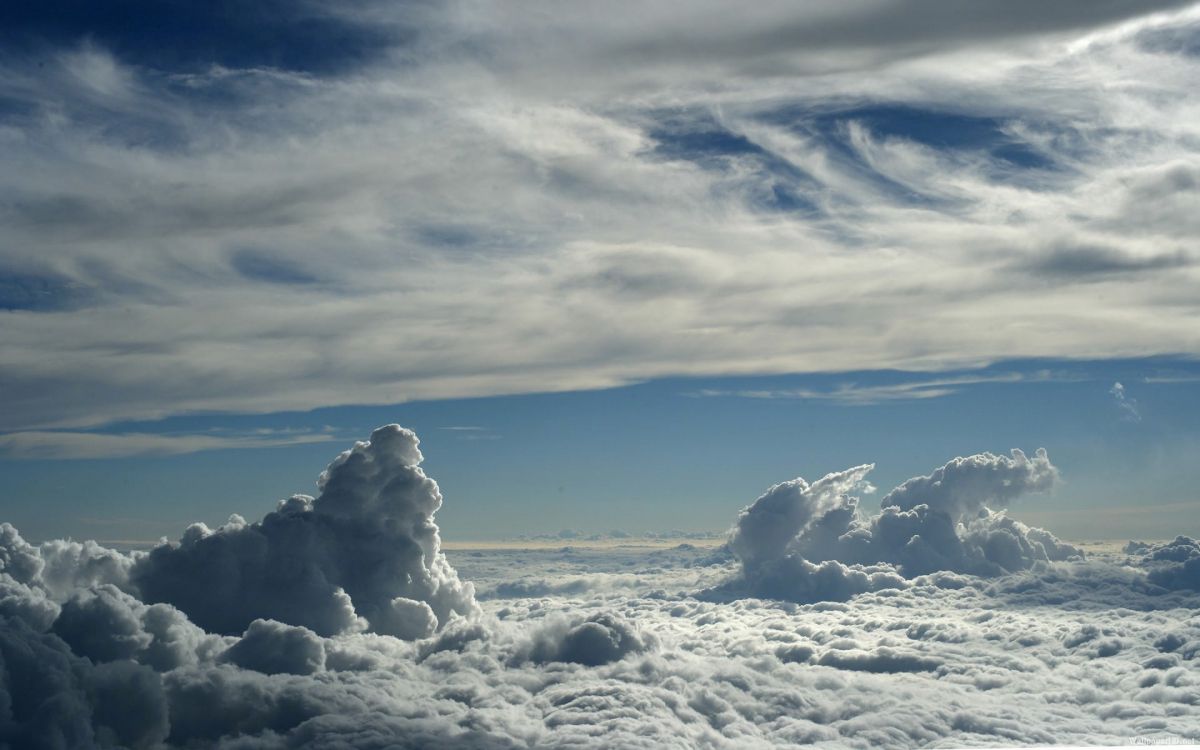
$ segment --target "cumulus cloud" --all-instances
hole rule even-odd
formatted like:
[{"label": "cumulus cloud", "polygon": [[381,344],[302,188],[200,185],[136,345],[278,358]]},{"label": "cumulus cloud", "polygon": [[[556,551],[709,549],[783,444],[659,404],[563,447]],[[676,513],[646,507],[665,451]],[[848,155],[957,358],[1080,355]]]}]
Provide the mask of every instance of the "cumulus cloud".
[{"label": "cumulus cloud", "polygon": [[134,560],[129,556],[107,548],[92,540],[81,542],[70,540],[49,540],[40,545],[38,549],[42,564],[39,576],[40,583],[55,597],[62,599],[82,588],[104,584],[112,584],[123,589],[128,588],[128,576]]},{"label": "cumulus cloud", "polygon": [[746,597],[760,597],[798,602],[845,601],[865,592],[906,587],[908,583],[893,567],[886,565],[847,565],[832,559],[814,563],[796,554],[790,554],[769,563],[743,569],[738,577],[717,587],[702,592],[700,596],[719,600]]},{"label": "cumulus cloud", "polygon": [[856,506],[858,498],[848,495],[852,491],[874,491],[865,478],[875,465],[865,464],[827,475],[810,484],[801,477],[775,485],[740,512],[729,538],[729,548],[743,566],[740,577],[719,588],[706,592],[711,596],[759,596],[800,601],[844,600],[865,591],[901,587],[906,584],[894,571],[884,567],[848,567],[834,560],[815,565],[796,552],[795,545],[818,521]]},{"label": "cumulus cloud", "polygon": [[[0,745],[17,748],[103,747],[160,748],[663,746],[728,748],[822,743],[902,749],[925,745],[1114,744],[1135,737],[1194,740],[1200,700],[1200,630],[1190,613],[1200,607],[1193,570],[1200,546],[1185,536],[1166,544],[1139,543],[1056,565],[1038,564],[1065,554],[1061,543],[988,507],[1052,483],[1049,457],[972,456],[900,485],[883,514],[861,519],[856,493],[866,491],[869,465],[773,486],[741,513],[726,552],[686,544],[669,550],[603,546],[593,549],[465,550],[445,559],[433,517],[440,500],[411,432],[389,425],[336,459],[322,477],[318,498],[292,497],[254,525],[237,518],[218,530],[195,527],[156,553],[122,554],[88,542],[27,543],[13,527],[0,523]],[[952,564],[922,576],[904,556],[880,563],[817,559],[802,542],[835,534],[829,549],[916,550],[915,537]],[[365,557],[393,574],[434,579],[465,598],[472,590],[454,571],[467,571],[492,596],[442,619],[440,589],[405,578],[388,584],[339,578]],[[270,577],[272,559],[302,570],[297,581],[236,630],[200,626],[245,618]],[[142,588],[153,578],[202,590],[183,604],[153,601]],[[353,625],[325,633],[305,623],[344,606]],[[378,552],[367,526],[399,550],[399,562]],[[221,620],[197,605],[224,601],[237,616]],[[964,557],[947,556],[952,535]],[[518,568],[525,584],[506,587]],[[181,559],[198,565],[190,580]]]},{"label": "cumulus cloud", "polygon": [[619,660],[630,654],[642,653],[653,645],[653,640],[642,636],[632,624],[614,613],[602,612],[581,621],[570,622],[564,619],[558,619],[543,626],[531,638],[530,643],[519,652],[517,660],[526,659],[537,663],[564,662],[580,664],[586,666],[598,666]]},{"label": "cumulus cloud", "polygon": [[955,458],[929,475],[911,478],[887,494],[881,501],[881,508],[895,507],[902,511],[911,510],[918,505],[927,505],[932,511],[946,514],[956,523],[977,517],[986,507],[995,506],[1001,507],[1017,497],[1033,492],[1044,492],[1052,488],[1058,479],[1058,471],[1050,462],[1045,450],[1039,448],[1031,460],[1020,449],[1013,449],[1010,457],[988,453]]},{"label": "cumulus cloud", "polygon": [[874,464],[866,464],[843,471],[829,474],[810,485],[802,477],[775,485],[740,513],[729,540],[730,549],[749,567],[782,557],[793,539],[803,533],[816,518],[848,503],[847,492],[861,488],[867,491],[866,475],[874,468]]},{"label": "cumulus cloud", "polygon": [[730,548],[742,564],[742,575],[721,589],[724,595],[741,594],[801,601],[843,600],[864,592],[904,587],[906,578],[938,571],[957,571],[986,576],[1028,569],[1036,563],[1065,560],[1083,553],[1044,530],[1027,526],[991,508],[1004,506],[1024,494],[1049,491],[1058,480],[1058,472],[1042,448],[1030,458],[1015,448],[1008,457],[987,453],[955,458],[929,475],[911,478],[884,496],[881,513],[866,518],[859,512],[859,498],[850,491],[874,489],[866,482],[870,464],[827,475],[811,485],[799,478],[775,486],[740,513],[730,536]]},{"label": "cumulus cloud", "polygon": [[127,661],[94,666],[91,661],[73,654],[62,640],[52,635],[35,631],[23,620],[0,617],[0,741],[14,748],[96,747],[98,737],[106,739],[109,746],[152,747],[166,736],[167,720],[159,675],[151,669]]},{"label": "cumulus cloud", "polygon": [[1172,541],[1154,545],[1132,542],[1126,548],[1126,552],[1134,555],[1135,563],[1148,570],[1147,577],[1153,583],[1171,590],[1182,589],[1200,591],[1200,542],[1186,536],[1178,536]]},{"label": "cumulus cloud", "polygon": [[844,670],[889,673],[936,671],[941,664],[939,660],[920,656],[915,654],[899,652],[888,648],[881,648],[875,651],[833,650],[826,651],[818,660],[818,664],[835,667]]},{"label": "cumulus cloud", "polygon": [[[255,704],[256,683],[241,674],[309,676],[326,670],[327,641],[304,624],[313,622],[335,633],[364,638],[366,628],[405,639],[426,638],[455,619],[476,614],[472,585],[460,581],[441,551],[439,532],[433,518],[442,501],[436,484],[421,471],[418,440],[412,432],[390,424],[336,458],[319,478],[319,497],[294,496],[254,525],[236,516],[216,531],[194,524],[177,544],[164,544],[147,553],[121,554],[92,542],[51,541],[39,546],[28,544],[10,524],[0,524],[0,744],[24,747],[154,746],[212,740],[249,730],[268,732],[293,726],[298,717],[323,715],[329,706],[304,686],[291,698],[260,690]],[[453,652],[483,637],[470,627],[449,628],[422,653]],[[334,648],[332,663],[341,669],[375,665],[389,649],[357,649]],[[567,641],[566,656],[585,659],[596,645],[583,631]],[[619,640],[620,649],[634,649],[641,641]]]},{"label": "cumulus cloud", "polygon": [[0,523],[0,613],[18,617],[39,630],[45,629],[58,616],[61,603],[78,593],[81,588],[106,584],[125,585],[133,559],[91,541],[83,543],[60,540],[49,541],[39,546],[30,545],[10,523]]},{"label": "cumulus cloud", "polygon": [[1058,472],[1041,448],[1030,458],[1015,448],[1008,457],[986,453],[954,459],[929,475],[909,479],[882,498],[882,512],[865,520],[847,510],[827,517],[815,532],[797,541],[797,549],[820,559],[828,556],[855,562],[889,562],[909,576],[944,570],[993,575],[1027,569],[1040,562],[1065,560],[1083,553],[1044,530],[1032,528],[992,508],[1005,506],[1024,494],[1050,491],[1058,480]]},{"label": "cumulus cloud", "polygon": [[171,602],[207,631],[238,635],[256,619],[272,619],[307,627],[323,636],[365,629],[411,639],[427,636],[456,616],[469,616],[475,609],[473,586],[460,581],[443,554],[434,515],[443,501],[437,484],[418,467],[423,459],[415,433],[392,424],[375,430],[369,439],[340,454],[318,478],[319,497],[292,496],[258,522],[248,524],[238,516],[215,531],[196,523],[177,542],[156,547],[134,564],[129,577],[146,602]]},{"label": "cumulus cloud", "polygon": [[312,674],[325,668],[326,657],[324,644],[321,638],[307,628],[287,625],[276,621],[259,619],[252,622],[242,637],[221,655],[220,659],[244,668],[268,674],[286,673],[303,675]]},{"label": "cumulus cloud", "polygon": [[76,654],[87,657],[96,663],[129,659],[148,647],[152,639],[143,629],[140,619],[134,610],[140,603],[111,586],[106,585],[95,589],[87,589],[75,595],[64,604],[52,628],[53,632],[67,643]]}]

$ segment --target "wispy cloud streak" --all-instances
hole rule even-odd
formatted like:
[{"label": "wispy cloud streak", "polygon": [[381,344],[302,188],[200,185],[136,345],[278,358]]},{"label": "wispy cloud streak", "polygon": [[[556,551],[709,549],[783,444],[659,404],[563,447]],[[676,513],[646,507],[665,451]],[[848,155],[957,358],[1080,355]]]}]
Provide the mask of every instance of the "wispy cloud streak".
[{"label": "wispy cloud streak", "polygon": [[1137,401],[1127,395],[1125,387],[1122,383],[1118,381],[1113,384],[1109,392],[1114,398],[1116,405],[1122,414],[1123,418],[1136,422],[1140,422],[1142,418],[1138,408]]},{"label": "wispy cloud streak", "polygon": [[278,434],[268,431],[240,435],[214,434],[110,433],[67,431],[24,431],[0,435],[0,455],[13,458],[38,459],[96,459],[190,454],[204,451],[276,447],[327,442],[335,438],[331,435],[319,433],[288,433]]}]

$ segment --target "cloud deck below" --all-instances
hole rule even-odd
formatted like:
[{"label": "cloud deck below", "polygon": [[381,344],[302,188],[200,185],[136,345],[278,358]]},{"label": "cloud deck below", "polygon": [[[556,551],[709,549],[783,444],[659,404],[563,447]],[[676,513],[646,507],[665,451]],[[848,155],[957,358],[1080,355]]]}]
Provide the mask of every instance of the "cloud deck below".
[{"label": "cloud deck below", "polygon": [[[660,747],[1084,745],[1195,738],[1200,722],[1198,544],[1191,539],[1078,549],[990,510],[987,504],[1046,489],[1057,475],[1046,453],[971,456],[909,481],[886,496],[880,516],[856,513],[869,464],[809,482],[799,479],[776,485],[741,512],[728,545],[641,546],[635,543],[524,549],[442,549],[434,515],[442,500],[436,483],[422,472],[415,434],[389,425],[336,458],[320,479],[318,498],[291,497],[257,523],[238,518],[215,530],[193,525],[178,542],[131,555],[72,540],[29,545],[10,524],[0,525],[0,747],[479,747],[584,746]],[[859,541],[886,516],[917,510],[924,514],[954,513],[953,540],[932,536],[927,548],[960,552],[946,568],[917,570],[889,544],[869,562],[823,558],[813,540],[854,517]],[[362,577],[364,560],[388,576]]]}]

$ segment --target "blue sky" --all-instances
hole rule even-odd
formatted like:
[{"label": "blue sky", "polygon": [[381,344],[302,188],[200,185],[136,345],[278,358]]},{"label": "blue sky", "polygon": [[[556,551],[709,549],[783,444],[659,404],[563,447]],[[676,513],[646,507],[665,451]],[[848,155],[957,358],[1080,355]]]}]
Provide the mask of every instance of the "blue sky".
[{"label": "blue sky", "polygon": [[[1013,507],[1014,515],[1073,538],[1163,537],[1196,531],[1200,472],[1192,458],[1200,444],[1200,366],[1193,360],[1157,358],[1094,362],[1012,361],[981,369],[940,373],[866,372],[802,376],[666,379],[609,390],[423,402],[390,406],[345,407],[261,416],[178,417],[152,423],[113,425],[102,433],[176,436],[208,433],[246,435],[258,431],[320,439],[310,444],[204,451],[175,456],[4,461],[11,520],[32,535],[143,541],[174,533],[191,519],[220,524],[230,513],[257,515],[291,492],[314,492],[315,474],[332,456],[382,422],[398,421],[421,434],[427,469],[440,483],[448,502],[439,518],[453,539],[488,539],[556,533],[567,528],[585,533],[725,530],[734,512],[772,483],[801,475],[810,479],[860,463],[874,461],[879,496],[911,476],[928,473],[956,455],[1045,447],[1065,480],[1054,494],[1027,498]],[[1124,386],[1121,399],[1112,390],[1118,381]]]},{"label": "blue sky", "polygon": [[391,420],[420,431],[431,471],[447,492],[443,523],[475,538],[581,530],[714,530],[771,482],[874,460],[881,490],[971,451],[1047,448],[1067,480],[1054,498],[1016,511],[1067,536],[1166,536],[1195,529],[1196,358],[1200,353],[1200,104],[1196,96],[1200,5],[1170,0],[970,5],[953,2],[763,3],[747,14],[720,3],[607,4],[590,8],[523,2],[500,11],[463,2],[63,3],[0,8],[0,462],[0,516],[32,536],[152,539],[190,520],[257,515],[284,494],[306,490],[333,454]]}]

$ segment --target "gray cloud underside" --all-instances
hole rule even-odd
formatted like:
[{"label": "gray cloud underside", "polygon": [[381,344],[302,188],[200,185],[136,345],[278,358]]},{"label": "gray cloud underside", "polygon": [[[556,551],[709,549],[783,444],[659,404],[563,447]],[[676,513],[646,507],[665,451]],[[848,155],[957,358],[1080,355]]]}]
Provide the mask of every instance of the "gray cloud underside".
[{"label": "gray cloud underside", "polygon": [[[182,71],[133,64],[95,40],[0,59],[0,430],[79,426],[198,410],[267,411],[436,397],[597,387],[664,375],[967,366],[1010,356],[1099,356],[1200,352],[1195,244],[1200,166],[1195,55],[1145,43],[1146,36],[1195,28],[1196,10],[1171,11],[1180,3],[1026,4],[980,15],[955,3],[784,4],[731,15],[724,6],[547,13],[534,3],[499,12],[476,6],[438,6],[404,19],[422,33],[361,64],[316,76],[286,68],[194,66]],[[343,13],[380,14],[379,29],[391,28],[386,9],[364,4]]]}]

